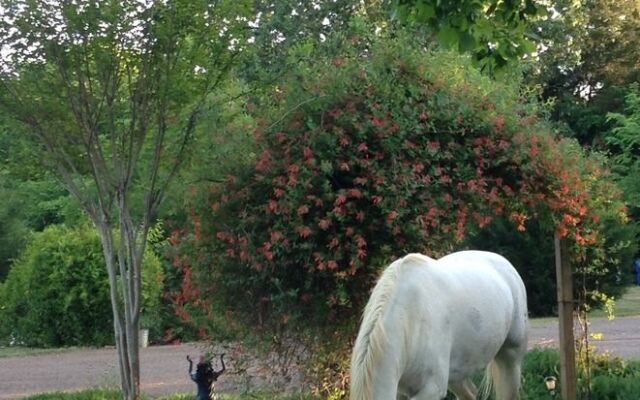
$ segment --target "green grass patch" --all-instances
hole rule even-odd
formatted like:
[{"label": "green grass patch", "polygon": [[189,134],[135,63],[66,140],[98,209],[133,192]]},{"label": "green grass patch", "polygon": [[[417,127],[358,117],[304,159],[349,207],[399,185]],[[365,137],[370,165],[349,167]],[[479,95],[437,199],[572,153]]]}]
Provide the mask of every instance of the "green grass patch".
[{"label": "green grass patch", "polygon": [[38,348],[15,346],[11,346],[9,347],[0,347],[0,358],[17,357],[21,357],[34,355],[55,354],[59,354],[61,353],[75,351],[79,349],[78,347],[52,348]]},{"label": "green grass patch", "polygon": [[[614,314],[613,312],[614,317],[627,317],[640,316],[640,286],[633,286],[628,288],[627,289],[623,296],[615,301]],[[538,327],[547,326],[558,321],[557,317],[545,317],[541,318],[532,318],[529,321],[531,327]],[[601,309],[594,310],[589,313],[589,318],[594,319],[603,319],[608,317],[606,312]]]},{"label": "green grass patch", "polygon": [[120,392],[116,390],[92,389],[88,390],[68,393],[64,392],[60,392],[36,395],[26,398],[26,400],[121,400],[122,396]]},{"label": "green grass patch", "polygon": [[[120,392],[116,390],[100,389],[92,389],[83,391],[66,393],[60,392],[37,395],[26,398],[25,400],[119,400],[123,397]],[[225,394],[221,395],[221,400],[318,400],[317,398],[307,394],[287,395],[279,394],[271,392],[257,392],[238,395]],[[192,400],[196,397],[194,393],[184,393],[160,397],[155,400]],[[143,399],[151,399],[147,396],[143,396]]]},{"label": "green grass patch", "polygon": [[[619,317],[640,316],[640,286],[632,286],[627,289],[623,296],[615,301],[614,314],[615,317]],[[605,310],[595,310],[588,314],[592,318],[606,318],[607,316]]]}]

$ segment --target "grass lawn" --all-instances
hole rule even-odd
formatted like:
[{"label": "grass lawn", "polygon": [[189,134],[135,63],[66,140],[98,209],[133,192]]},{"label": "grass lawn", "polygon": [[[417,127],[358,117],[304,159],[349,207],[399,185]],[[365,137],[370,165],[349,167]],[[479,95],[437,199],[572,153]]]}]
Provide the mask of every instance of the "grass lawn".
[{"label": "grass lawn", "polygon": [[32,348],[16,346],[10,347],[0,347],[0,358],[15,357],[20,357],[34,355],[51,354],[55,354],[78,350],[78,347],[54,348]]},{"label": "grass lawn", "polygon": [[[640,316],[640,286],[630,286],[623,296],[615,301],[614,314],[615,317],[623,317]],[[530,326],[535,327],[545,326],[557,322],[557,317],[545,317],[541,318],[536,318],[530,319]],[[589,313],[589,317],[593,319],[603,319],[608,317],[604,310],[595,310]]]},{"label": "grass lawn", "polygon": [[[617,317],[640,316],[640,286],[631,286],[620,299],[615,300],[614,316]],[[588,315],[593,318],[606,318],[606,312],[603,310],[595,310]]]},{"label": "grass lawn", "polygon": [[[33,396],[26,398],[26,400],[119,400],[122,398],[120,392],[115,390],[94,389],[72,393],[52,393]],[[221,400],[310,400],[315,399],[308,395],[282,395],[271,393],[261,392],[263,393],[251,393],[244,395],[221,395]],[[187,393],[157,398],[156,400],[193,400],[195,397],[194,393]],[[142,399],[149,399],[147,396]]]}]

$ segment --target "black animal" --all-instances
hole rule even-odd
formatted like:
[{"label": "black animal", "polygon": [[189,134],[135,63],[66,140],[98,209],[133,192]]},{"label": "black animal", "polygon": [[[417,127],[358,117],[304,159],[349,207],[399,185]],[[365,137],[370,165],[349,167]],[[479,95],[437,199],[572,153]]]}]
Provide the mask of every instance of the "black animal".
[{"label": "black animal", "polygon": [[223,358],[225,354],[221,354],[220,358],[222,369],[218,371],[214,371],[211,364],[211,361],[206,361],[204,356],[200,356],[198,364],[197,364],[195,373],[192,372],[193,368],[193,362],[189,356],[186,357],[189,363],[189,374],[192,380],[196,383],[198,390],[196,400],[212,400],[212,394],[213,384],[218,378],[226,370]]}]

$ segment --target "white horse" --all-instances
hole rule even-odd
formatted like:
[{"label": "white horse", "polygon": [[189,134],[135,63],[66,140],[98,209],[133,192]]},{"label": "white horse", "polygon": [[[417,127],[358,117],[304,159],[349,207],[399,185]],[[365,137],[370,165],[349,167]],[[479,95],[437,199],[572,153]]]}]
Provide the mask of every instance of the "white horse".
[{"label": "white horse", "polygon": [[469,377],[486,367],[486,385],[492,387],[497,400],[514,400],[519,397],[521,365],[527,346],[527,311],[525,287],[514,267],[503,257],[493,253],[477,251],[463,251],[435,260],[420,254],[410,254],[392,263],[384,272],[373,290],[367,305],[352,354],[350,400],[436,400],[444,398],[449,388],[459,400],[475,400],[479,392]]}]

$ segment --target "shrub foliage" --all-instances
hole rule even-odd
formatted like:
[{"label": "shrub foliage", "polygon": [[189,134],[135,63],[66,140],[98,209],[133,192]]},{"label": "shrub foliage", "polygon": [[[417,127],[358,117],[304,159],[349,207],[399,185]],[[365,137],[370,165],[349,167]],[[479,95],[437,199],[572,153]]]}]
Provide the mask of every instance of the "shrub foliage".
[{"label": "shrub foliage", "polygon": [[538,106],[522,99],[516,87],[482,78],[463,58],[447,53],[416,49],[403,39],[366,41],[352,36],[350,46],[340,56],[298,65],[273,93],[274,106],[260,108],[263,122],[254,132],[261,149],[251,167],[229,177],[226,184],[203,188],[193,199],[192,230],[176,239],[194,255],[184,255],[175,262],[196,272],[196,280],[189,273],[186,281],[192,285],[197,279],[235,309],[247,311],[262,321],[267,314],[278,315],[283,323],[295,315],[314,316],[323,322],[327,316],[349,316],[361,307],[380,268],[407,252],[422,252],[435,257],[456,249],[468,235],[488,226],[498,217],[512,222],[515,231],[525,231],[531,219],[550,228],[550,235],[564,236],[576,243],[576,255],[585,255],[585,249],[601,245],[599,214],[604,205],[621,219],[625,214],[614,187],[601,182],[606,173],[575,144],[555,137],[546,123],[538,118]]},{"label": "shrub foliage", "polygon": [[[108,278],[99,238],[95,230],[88,226],[73,229],[54,225],[35,235],[21,257],[14,265],[0,291],[0,341],[21,345],[51,347],[56,346],[85,345],[100,346],[113,343],[113,320],[109,294]],[[157,258],[148,251],[143,264],[143,313],[154,314],[159,306],[162,287],[161,265]]]}]

